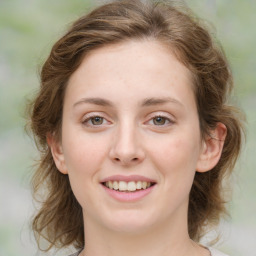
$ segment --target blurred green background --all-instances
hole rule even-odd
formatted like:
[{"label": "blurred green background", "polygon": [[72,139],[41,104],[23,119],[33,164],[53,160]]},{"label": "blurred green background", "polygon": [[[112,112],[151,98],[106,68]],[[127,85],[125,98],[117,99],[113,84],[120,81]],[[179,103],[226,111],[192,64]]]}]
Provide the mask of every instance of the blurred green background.
[{"label": "blurred green background", "polygon": [[[16,256],[41,255],[37,251],[29,225],[30,218],[33,213],[33,206],[30,192],[29,181],[33,168],[33,160],[37,154],[32,141],[24,131],[25,120],[24,111],[26,100],[32,97],[39,85],[39,69],[48,54],[53,43],[60,37],[71,22],[85,12],[88,7],[95,4],[95,1],[69,0],[0,0],[0,108],[1,112],[0,125],[0,256]],[[256,162],[256,71],[256,14],[256,0],[187,0],[188,5],[200,16],[216,28],[216,34],[226,52],[231,64],[235,79],[236,88],[234,96],[236,102],[246,113],[248,122],[247,129],[247,142],[233,178],[234,196],[230,205],[231,219],[222,223],[220,229],[223,238],[217,246],[227,253],[233,256],[256,256],[255,244],[256,240],[256,197],[256,174],[255,170]]]}]

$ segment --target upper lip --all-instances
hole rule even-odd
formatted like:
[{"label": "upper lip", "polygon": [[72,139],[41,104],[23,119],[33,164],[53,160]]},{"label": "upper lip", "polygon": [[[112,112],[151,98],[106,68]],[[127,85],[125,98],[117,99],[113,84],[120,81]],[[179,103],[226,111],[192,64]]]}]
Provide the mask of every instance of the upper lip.
[{"label": "upper lip", "polygon": [[121,175],[114,175],[107,177],[101,180],[101,184],[102,183],[109,181],[123,181],[127,182],[132,181],[144,181],[154,183],[156,183],[156,181],[147,177],[139,175],[131,175],[127,176]]}]

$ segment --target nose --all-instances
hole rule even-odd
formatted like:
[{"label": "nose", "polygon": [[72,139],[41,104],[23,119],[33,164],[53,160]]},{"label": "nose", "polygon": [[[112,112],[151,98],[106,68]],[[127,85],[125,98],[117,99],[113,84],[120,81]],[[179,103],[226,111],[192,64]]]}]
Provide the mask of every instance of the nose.
[{"label": "nose", "polygon": [[130,125],[123,125],[123,126],[119,128],[115,134],[112,142],[112,146],[110,150],[109,155],[112,161],[123,166],[132,166],[141,163],[145,158],[145,153],[142,147],[138,132],[134,126]]}]

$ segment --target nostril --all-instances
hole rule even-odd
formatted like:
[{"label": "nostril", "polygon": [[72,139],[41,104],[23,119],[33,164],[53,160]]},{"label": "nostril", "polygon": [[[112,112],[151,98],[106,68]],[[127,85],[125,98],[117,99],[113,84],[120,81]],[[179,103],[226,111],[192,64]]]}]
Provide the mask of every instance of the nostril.
[{"label": "nostril", "polygon": [[113,159],[115,160],[113,161],[118,162],[122,162],[126,164],[128,164],[130,162],[131,163],[140,161],[139,160],[139,158],[135,157],[136,158],[132,158],[128,160],[129,159],[123,159],[125,160],[122,159],[121,161],[121,159],[117,157]]}]

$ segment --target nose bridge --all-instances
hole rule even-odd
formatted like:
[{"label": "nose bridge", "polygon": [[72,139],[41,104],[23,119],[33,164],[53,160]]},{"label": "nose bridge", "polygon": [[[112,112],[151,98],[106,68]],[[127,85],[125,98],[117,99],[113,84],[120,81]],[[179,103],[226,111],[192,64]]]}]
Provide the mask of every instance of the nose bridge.
[{"label": "nose bridge", "polygon": [[144,156],[143,151],[140,144],[140,140],[138,132],[138,128],[133,120],[127,118],[127,119],[120,121],[119,125],[116,128],[116,132],[115,132],[112,146],[111,151],[111,158],[116,162],[118,162],[124,165],[128,165],[132,163],[137,163],[143,160]]}]

